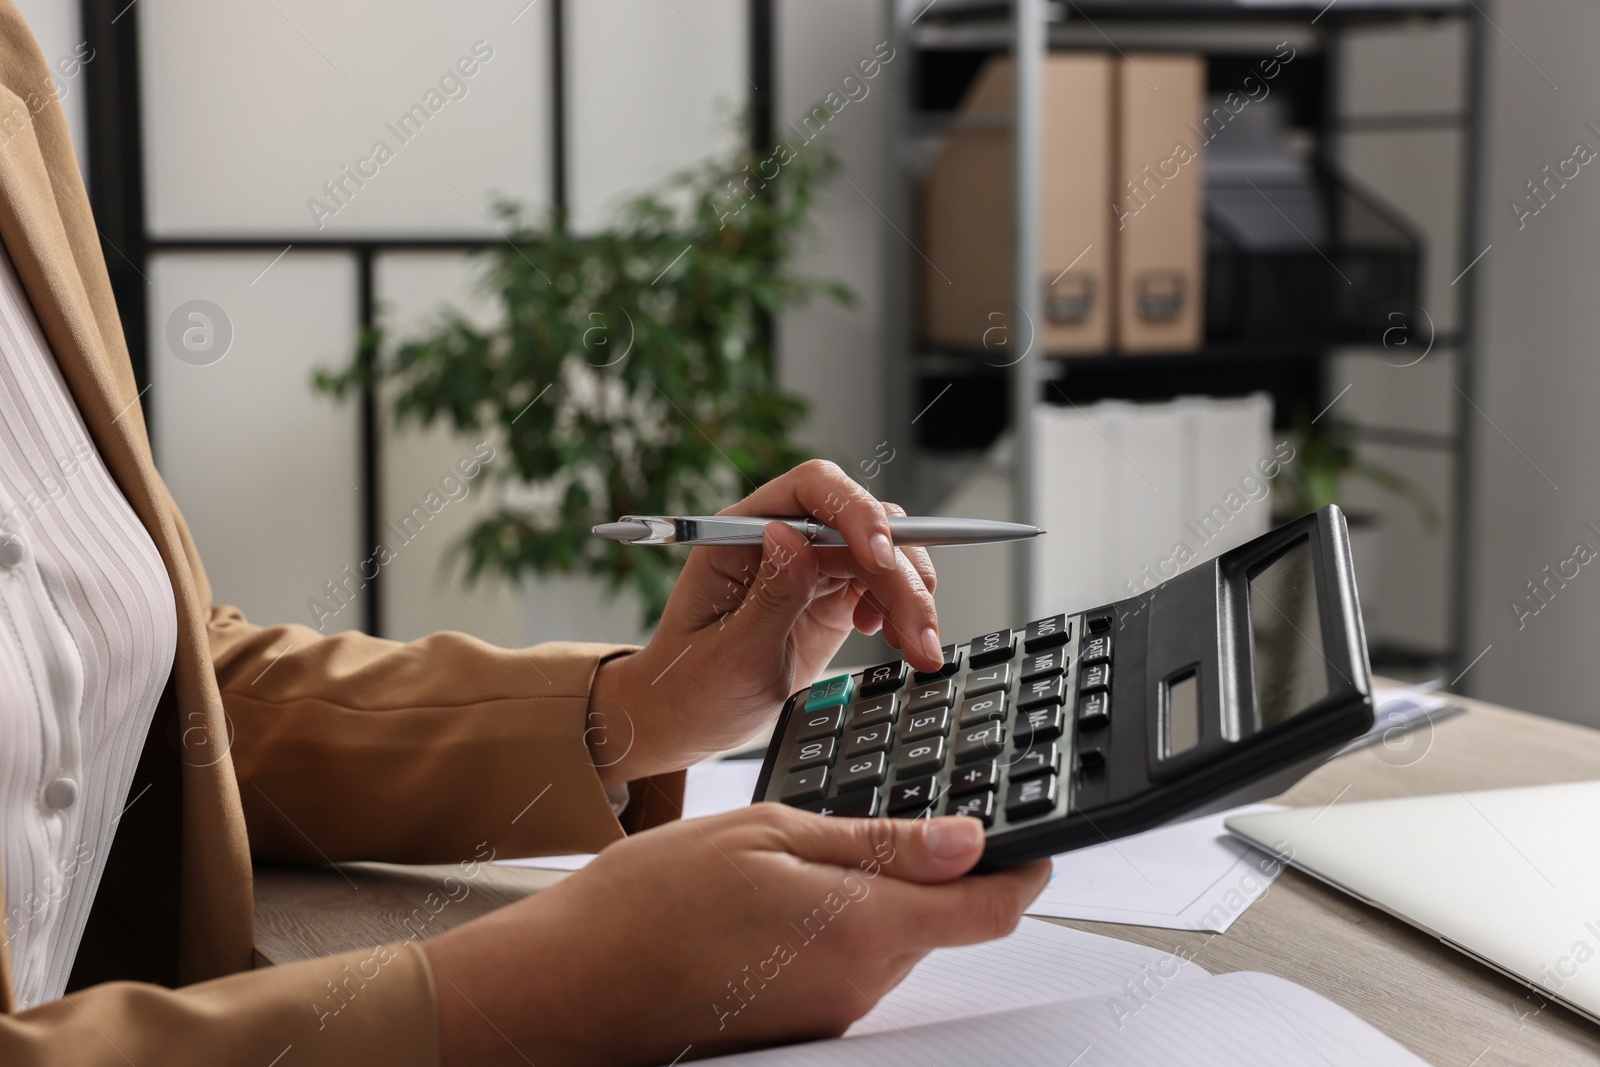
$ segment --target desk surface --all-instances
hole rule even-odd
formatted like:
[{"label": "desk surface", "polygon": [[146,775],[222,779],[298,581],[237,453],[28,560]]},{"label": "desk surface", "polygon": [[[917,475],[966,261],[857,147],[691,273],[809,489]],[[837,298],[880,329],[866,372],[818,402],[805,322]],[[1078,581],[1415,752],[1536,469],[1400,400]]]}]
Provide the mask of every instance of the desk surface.
[{"label": "desk surface", "polygon": [[[1592,1064],[1600,1060],[1600,1028],[1432,939],[1423,933],[1291,869],[1223,935],[1056,919],[1069,926],[1188,955],[1210,972],[1252,970],[1282,975],[1343,1005],[1439,1067],[1492,1067],[1503,1064]],[[1281,798],[1296,806],[1588,779],[1600,768],[1600,732],[1467,700],[1468,711],[1438,723],[1405,760],[1373,748],[1327,763]],[[258,963],[287,962],[402,938],[407,916],[428,917],[425,900],[456,867],[409,867],[364,863],[327,868],[257,867],[255,915]],[[519,868],[487,867],[473,880],[470,894],[433,914],[428,930],[436,933],[552,884],[564,874]]]}]

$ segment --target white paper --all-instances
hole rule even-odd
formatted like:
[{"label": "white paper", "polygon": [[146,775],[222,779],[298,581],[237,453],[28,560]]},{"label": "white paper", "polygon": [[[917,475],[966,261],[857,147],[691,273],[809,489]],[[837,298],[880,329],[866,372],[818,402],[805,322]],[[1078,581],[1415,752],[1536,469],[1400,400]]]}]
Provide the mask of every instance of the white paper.
[{"label": "white paper", "polygon": [[[1092,995],[1128,997],[1123,984],[1133,982],[1152,984],[1205,976],[1207,971],[1170,953],[1025,917],[1009,937],[977,945],[936,950],[923,959],[906,979],[846,1032],[851,1037]],[[1138,1005],[1129,998],[1128,1011]]]},{"label": "white paper", "polygon": [[1222,821],[1234,814],[1282,810],[1280,805],[1251,805],[1100,844],[1054,857],[1052,880],[1027,912],[1036,915],[1189,930],[1224,931],[1255,900],[1262,896],[1280,871],[1282,863],[1226,832]]},{"label": "white paper", "polygon": [[[698,818],[739,809],[750,805],[761,768],[761,759],[731,759],[700,763],[689,768],[685,789],[683,818]],[[508,859],[495,861],[504,865],[568,871],[580,869],[593,859],[593,853]]]}]

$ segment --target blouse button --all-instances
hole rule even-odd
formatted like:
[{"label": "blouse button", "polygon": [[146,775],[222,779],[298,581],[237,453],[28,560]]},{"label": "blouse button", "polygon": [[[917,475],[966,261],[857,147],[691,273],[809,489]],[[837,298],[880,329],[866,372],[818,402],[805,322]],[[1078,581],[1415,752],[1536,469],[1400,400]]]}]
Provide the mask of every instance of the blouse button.
[{"label": "blouse button", "polygon": [[14,534],[6,532],[0,532],[0,570],[10,570],[23,560],[25,553],[25,546],[21,538]]},{"label": "blouse button", "polygon": [[78,785],[73,779],[66,777],[55,779],[46,789],[44,796],[46,804],[52,809],[59,810],[69,807],[75,802],[78,792]]}]

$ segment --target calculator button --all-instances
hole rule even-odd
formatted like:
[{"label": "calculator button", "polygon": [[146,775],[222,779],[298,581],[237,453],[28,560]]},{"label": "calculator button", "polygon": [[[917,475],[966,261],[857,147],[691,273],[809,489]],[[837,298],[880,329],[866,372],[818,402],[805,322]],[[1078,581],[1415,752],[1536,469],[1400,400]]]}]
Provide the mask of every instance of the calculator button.
[{"label": "calculator button", "polygon": [[1065,702],[1065,688],[1063,676],[1044,676],[1023,684],[1019,697],[1019,706],[1023,708],[1048,705],[1058,705]]},{"label": "calculator button", "polygon": [[897,715],[899,698],[895,693],[885,695],[858,699],[851,707],[846,729],[858,729],[886,722],[892,722]]},{"label": "calculator button", "polygon": [[1016,719],[1015,732],[1016,744],[1021,745],[1052,740],[1061,736],[1064,731],[1065,716],[1060,705],[1049,705],[1021,711]]},{"label": "calculator button", "polygon": [[1102,662],[1110,659],[1112,652],[1112,638],[1108,633],[1098,636],[1088,638],[1080,644],[1079,653],[1080,663],[1085,665],[1097,662]]},{"label": "calculator button", "polygon": [[881,752],[874,752],[853,760],[842,761],[837,768],[836,792],[840,794],[877,785],[883,782],[887,775],[887,767],[885,755]]},{"label": "calculator button", "polygon": [[1064,615],[1057,615],[1030,623],[1025,632],[1024,647],[1026,651],[1032,652],[1050,648],[1066,643],[1071,637],[1071,625]]},{"label": "calculator button", "polygon": [[1068,657],[1064,648],[1026,654],[1021,665],[1021,678],[1025,684],[1039,677],[1061,674],[1066,668]]},{"label": "calculator button", "polygon": [[1078,749],[1076,759],[1080,772],[1093,772],[1102,769],[1105,765],[1105,754],[1100,748],[1091,746]]},{"label": "calculator button", "polygon": [[844,708],[829,708],[814,712],[807,712],[797,717],[798,721],[794,734],[795,740],[808,741],[840,733],[844,719]]},{"label": "calculator button", "polygon": [[865,790],[852,793],[805,805],[805,809],[821,815],[848,818],[870,818],[877,815],[879,808],[879,798],[876,790]]},{"label": "calculator button", "polygon": [[996,761],[988,760],[983,762],[973,763],[963,766],[952,772],[948,792],[957,796],[981,790],[994,790],[998,783],[998,767]]},{"label": "calculator button", "polygon": [[860,687],[862,695],[873,696],[897,690],[906,684],[909,676],[909,666],[903,661],[898,660],[873,667],[863,672]]},{"label": "calculator button", "polygon": [[952,675],[959,671],[961,664],[961,653],[960,646],[953,644],[949,644],[942,647],[943,665],[939,670],[932,672],[915,672],[913,676],[914,682],[923,683]]},{"label": "calculator button", "polygon": [[849,703],[854,693],[855,679],[853,675],[845,674],[811,684],[804,706],[805,712],[815,712],[826,708],[845,705]]},{"label": "calculator button", "polygon": [[1054,811],[1058,794],[1057,776],[1049,775],[1020,781],[1013,781],[1008,790],[1005,807],[1007,817],[1011,822],[1035,817]]},{"label": "calculator button", "polygon": [[968,663],[971,668],[985,667],[1012,659],[1016,651],[1016,635],[1009,629],[1003,629],[979,637],[971,641],[969,646]]},{"label": "calculator button", "polygon": [[1111,616],[1101,615],[1086,619],[1086,628],[1090,634],[1102,634],[1110,631],[1113,621]]},{"label": "calculator button", "polygon": [[1111,665],[1107,663],[1099,663],[1080,670],[1079,681],[1080,691],[1088,691],[1098,689],[1109,689],[1111,682]]},{"label": "calculator button", "polygon": [[1109,693],[1101,690],[1083,695],[1079,700],[1077,710],[1077,723],[1081,729],[1094,729],[1104,727],[1109,721],[1110,704]]},{"label": "calculator button", "polygon": [[897,778],[902,780],[933,774],[943,766],[945,754],[945,741],[943,737],[934,737],[916,742],[902,742],[895,752],[894,761]]},{"label": "calculator button", "polygon": [[847,733],[842,751],[842,758],[848,761],[870,752],[887,750],[892,745],[892,723],[881,723],[875,726],[858,731]]},{"label": "calculator button", "polygon": [[989,719],[1002,719],[1006,718],[1008,701],[1006,692],[1000,691],[968,699],[961,704],[958,722],[963,727],[974,725]]},{"label": "calculator button", "polygon": [[998,689],[1008,689],[1011,682],[1012,672],[1010,664],[1003,663],[980,670],[972,671],[966,676],[964,694],[968,698]]},{"label": "calculator button", "polygon": [[909,714],[904,722],[900,735],[901,743],[947,734],[950,726],[950,710],[946,707],[939,707]]},{"label": "calculator button", "polygon": [[986,828],[992,825],[995,806],[993,793],[986,791],[960,798],[952,798],[947,805],[945,814],[967,816],[979,819]]},{"label": "calculator button", "polygon": [[789,771],[797,771],[809,766],[831,764],[837,750],[837,742],[834,737],[828,736],[814,740],[798,742],[790,749]]},{"label": "calculator button", "polygon": [[936,779],[931,776],[912,781],[901,782],[890,789],[887,809],[890,814],[898,814],[919,809],[926,809],[938,799]]},{"label": "calculator button", "polygon": [[1014,782],[1046,773],[1053,774],[1059,772],[1061,761],[1060,750],[1054,742],[1037,745],[1032,745],[1025,750],[1014,755],[1008,767],[1009,779]]},{"label": "calculator button", "polygon": [[953,752],[955,763],[960,764],[977,759],[996,756],[1003,750],[1005,739],[1005,725],[1000,722],[991,722],[981,727],[960,731],[955,740]]},{"label": "calculator button", "polygon": [[913,712],[940,706],[949,706],[954,702],[955,682],[951,679],[943,679],[918,686],[909,691],[907,709]]},{"label": "calculator button", "polygon": [[779,796],[784,803],[794,805],[803,804],[822,799],[828,780],[828,770],[824,767],[814,767],[788,775]]}]

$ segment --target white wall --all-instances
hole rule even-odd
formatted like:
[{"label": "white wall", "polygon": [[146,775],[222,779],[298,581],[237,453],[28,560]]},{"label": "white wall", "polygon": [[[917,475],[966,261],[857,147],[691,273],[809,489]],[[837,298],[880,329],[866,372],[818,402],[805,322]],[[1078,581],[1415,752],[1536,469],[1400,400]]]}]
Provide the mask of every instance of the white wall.
[{"label": "white wall", "polygon": [[1576,576],[1520,628],[1510,604],[1544,569],[1569,559],[1578,540],[1600,550],[1600,537],[1584,525],[1600,519],[1600,421],[1600,362],[1595,355],[1600,319],[1600,167],[1592,163],[1521,229],[1508,203],[1545,166],[1565,160],[1578,140],[1600,150],[1600,137],[1585,124],[1600,117],[1600,67],[1593,62],[1593,43],[1600,38],[1600,8],[1583,0],[1502,0],[1489,11],[1500,32],[1488,32],[1488,149],[1484,163],[1484,243],[1494,246],[1477,267],[1485,333],[1479,373],[1474,520],[1478,538],[1473,558],[1472,654],[1493,645],[1461,683],[1471,694],[1600,727],[1594,663],[1600,628],[1600,565],[1579,566]]}]

